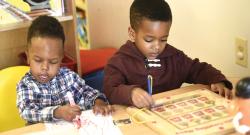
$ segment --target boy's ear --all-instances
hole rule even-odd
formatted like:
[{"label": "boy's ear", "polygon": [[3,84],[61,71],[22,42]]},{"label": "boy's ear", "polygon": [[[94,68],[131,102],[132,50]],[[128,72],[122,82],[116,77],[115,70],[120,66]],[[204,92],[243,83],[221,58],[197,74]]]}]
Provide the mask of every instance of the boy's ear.
[{"label": "boy's ear", "polygon": [[131,26],[128,28],[128,34],[131,41],[134,42],[135,40],[135,32]]}]

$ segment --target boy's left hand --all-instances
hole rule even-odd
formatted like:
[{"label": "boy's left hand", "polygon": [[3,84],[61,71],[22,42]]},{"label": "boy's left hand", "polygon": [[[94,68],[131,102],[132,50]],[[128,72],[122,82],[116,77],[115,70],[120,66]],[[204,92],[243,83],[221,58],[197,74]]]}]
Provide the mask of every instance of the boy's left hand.
[{"label": "boy's left hand", "polygon": [[223,96],[228,99],[232,99],[232,90],[230,90],[227,88],[226,88],[224,83],[220,82],[220,83],[211,84],[211,89],[212,91],[217,93],[222,96]]},{"label": "boy's left hand", "polygon": [[100,99],[96,99],[95,102],[95,104],[93,108],[93,112],[96,114],[101,114],[105,116],[111,114],[114,110],[112,106],[107,104],[107,103]]}]

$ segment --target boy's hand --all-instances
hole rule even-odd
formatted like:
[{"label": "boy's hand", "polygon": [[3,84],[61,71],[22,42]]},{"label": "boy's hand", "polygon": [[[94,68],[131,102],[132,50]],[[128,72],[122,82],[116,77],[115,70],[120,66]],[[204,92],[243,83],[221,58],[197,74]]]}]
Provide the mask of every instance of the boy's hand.
[{"label": "boy's hand", "polygon": [[96,99],[95,102],[93,109],[94,114],[101,114],[105,116],[111,114],[114,110],[112,106],[107,104],[107,103],[100,99]]},{"label": "boy's hand", "polygon": [[137,107],[140,108],[146,107],[149,108],[154,104],[153,98],[144,90],[140,88],[135,88],[132,90],[132,94],[131,96],[133,104]]},{"label": "boy's hand", "polygon": [[229,90],[229,89],[225,87],[225,84],[221,82],[222,83],[219,83],[211,84],[211,90],[218,93],[219,95],[223,96],[228,99],[232,99],[232,90]]},{"label": "boy's hand", "polygon": [[66,104],[68,105],[60,106],[54,110],[54,117],[58,119],[64,119],[64,120],[72,122],[72,121],[76,116],[81,114],[81,111],[79,106],[75,105],[71,106],[73,105]]}]

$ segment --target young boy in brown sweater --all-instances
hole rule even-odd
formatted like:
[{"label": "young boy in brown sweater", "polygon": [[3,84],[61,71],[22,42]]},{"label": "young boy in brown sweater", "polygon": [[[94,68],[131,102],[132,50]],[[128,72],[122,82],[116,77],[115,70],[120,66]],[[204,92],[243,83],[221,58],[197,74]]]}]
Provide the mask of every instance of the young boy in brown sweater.
[{"label": "young boy in brown sweater", "polygon": [[169,5],[163,0],[134,0],[130,8],[130,25],[128,32],[130,38],[110,60],[104,70],[105,75],[104,78],[104,92],[112,104],[116,104],[133,105],[140,108],[153,106],[154,102],[151,96],[147,91],[148,85],[147,87],[148,76],[152,76],[153,80],[153,89],[152,94],[158,93],[178,88],[185,82],[197,84],[197,83],[209,85],[211,86],[211,90],[227,97],[231,96],[231,91],[228,89],[232,89],[232,85],[221,72],[205,62],[201,62],[197,59],[191,59],[181,51],[168,44],[167,41],[172,22],[172,14]]}]

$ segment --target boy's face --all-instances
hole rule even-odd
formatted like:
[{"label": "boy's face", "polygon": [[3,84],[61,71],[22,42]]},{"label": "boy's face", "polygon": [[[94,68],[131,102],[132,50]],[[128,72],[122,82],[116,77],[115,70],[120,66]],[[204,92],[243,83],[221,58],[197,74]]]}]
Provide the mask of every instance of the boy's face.
[{"label": "boy's face", "polygon": [[147,59],[155,59],[164,49],[167,43],[167,40],[169,33],[171,25],[171,21],[167,22],[161,21],[152,21],[147,19],[143,19],[138,27],[137,31],[133,30],[130,26],[129,31],[129,35],[132,40],[134,40],[136,46]]},{"label": "boy's face", "polygon": [[31,72],[34,77],[38,82],[42,83],[46,83],[52,79],[58,72],[60,67],[61,61],[63,57],[63,44],[62,40],[58,38],[42,37],[33,37],[30,44],[27,52],[28,62],[30,65]]}]

